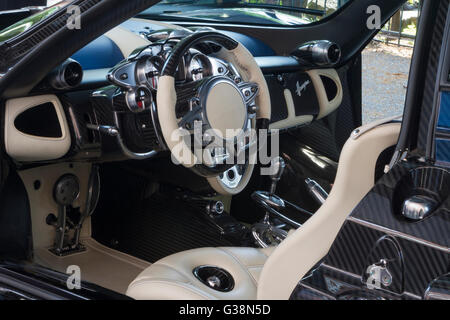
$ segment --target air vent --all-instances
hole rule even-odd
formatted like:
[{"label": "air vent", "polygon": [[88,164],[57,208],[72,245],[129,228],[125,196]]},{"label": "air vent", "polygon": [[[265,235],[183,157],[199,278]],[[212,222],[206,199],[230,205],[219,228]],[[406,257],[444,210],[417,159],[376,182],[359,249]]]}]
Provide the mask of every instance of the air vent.
[{"label": "air vent", "polygon": [[234,280],[232,276],[226,271],[220,268],[212,266],[199,266],[193,270],[194,276],[207,286],[212,289],[223,292],[230,292],[234,287]]},{"label": "air vent", "polygon": [[72,59],[68,59],[61,65],[52,71],[49,77],[49,80],[51,87],[57,90],[65,90],[72,89],[76,87],[81,83],[83,76],[83,70],[80,64],[76,61]]},{"label": "air vent", "polygon": [[18,115],[14,121],[15,128],[23,133],[34,136],[49,138],[62,138],[62,132],[58,117],[54,105],[51,103],[45,103],[29,109]]},{"label": "air vent", "polygon": [[335,99],[338,93],[338,88],[335,82],[335,81],[328,77],[324,76],[320,76],[321,79],[325,88],[326,93],[327,95],[328,101],[331,101]]},{"label": "air vent", "polygon": [[306,66],[326,66],[330,67],[335,65],[340,62],[341,56],[341,51],[340,46],[335,43],[331,42],[327,40],[320,40],[316,41],[308,42],[299,47],[292,53],[300,62]]}]

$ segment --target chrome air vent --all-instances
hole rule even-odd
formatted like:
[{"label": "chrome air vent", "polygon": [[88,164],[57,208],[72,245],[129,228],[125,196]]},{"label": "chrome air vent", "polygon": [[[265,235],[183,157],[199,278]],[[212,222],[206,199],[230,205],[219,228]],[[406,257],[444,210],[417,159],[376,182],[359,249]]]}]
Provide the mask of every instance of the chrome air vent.
[{"label": "chrome air vent", "polygon": [[341,56],[341,48],[335,43],[331,42],[327,40],[320,40],[306,43],[298,47],[292,54],[299,60],[302,65],[313,67],[331,67],[335,65],[340,62]]},{"label": "chrome air vent", "polygon": [[52,88],[58,90],[64,90],[71,89],[77,87],[81,83],[83,76],[83,71],[81,65],[76,61],[72,59],[68,59],[62,64],[56,68],[50,73],[49,78],[49,82]]}]

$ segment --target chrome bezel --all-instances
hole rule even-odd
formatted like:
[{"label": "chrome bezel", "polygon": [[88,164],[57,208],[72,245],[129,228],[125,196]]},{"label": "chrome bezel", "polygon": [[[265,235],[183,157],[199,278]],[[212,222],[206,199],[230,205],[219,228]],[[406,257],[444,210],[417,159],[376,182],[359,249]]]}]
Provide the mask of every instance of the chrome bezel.
[{"label": "chrome bezel", "polygon": [[[129,89],[134,87],[137,85],[136,78],[136,67],[137,61],[127,61],[122,63],[118,66],[112,69],[108,74],[107,78],[113,83],[121,87],[124,87]],[[123,80],[119,77],[123,74],[127,74],[127,79]]]},{"label": "chrome bezel", "polygon": [[[191,55],[186,64],[185,70],[186,80],[189,81],[198,81],[205,78],[213,75],[212,63],[211,62],[210,58],[202,53],[195,53]],[[195,59],[199,60],[203,68],[202,77],[201,79],[194,79],[194,74],[192,74],[191,66],[193,62]]]},{"label": "chrome bezel", "polygon": [[[157,55],[145,55],[138,60],[136,66],[136,77],[139,84],[148,86],[151,90],[157,90],[158,85],[156,83],[156,88],[150,81],[150,79],[145,72],[146,64],[150,61],[158,72],[158,73],[162,72],[161,71],[155,63],[154,61],[159,60],[158,63],[162,64],[163,66],[164,62],[163,58]],[[158,74],[157,76],[151,78],[157,78],[158,81],[160,75]]]},{"label": "chrome bezel", "polygon": [[[125,93],[125,101],[127,106],[131,112],[136,113],[140,113],[145,111],[151,109],[151,107],[154,102],[152,93],[147,86],[145,86],[141,85],[130,89]],[[151,101],[150,101],[149,105],[142,109],[137,106],[136,101],[136,95],[137,91],[142,89],[146,90]]]}]

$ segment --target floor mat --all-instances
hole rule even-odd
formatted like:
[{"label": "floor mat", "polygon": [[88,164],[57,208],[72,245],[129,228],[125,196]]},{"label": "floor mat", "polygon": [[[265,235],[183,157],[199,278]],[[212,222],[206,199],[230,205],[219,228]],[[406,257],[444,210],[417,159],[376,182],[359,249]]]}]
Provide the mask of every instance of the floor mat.
[{"label": "floor mat", "polygon": [[86,251],[79,253],[63,257],[59,257],[53,254],[46,248],[37,248],[35,251],[35,262],[41,265],[63,273],[65,273],[68,267],[72,265],[76,265],[80,267],[81,275],[82,280],[90,282],[120,293],[125,294],[129,284],[145,269],[151,265],[151,264],[141,260],[103,246],[92,239],[83,239],[82,243],[86,246]]}]

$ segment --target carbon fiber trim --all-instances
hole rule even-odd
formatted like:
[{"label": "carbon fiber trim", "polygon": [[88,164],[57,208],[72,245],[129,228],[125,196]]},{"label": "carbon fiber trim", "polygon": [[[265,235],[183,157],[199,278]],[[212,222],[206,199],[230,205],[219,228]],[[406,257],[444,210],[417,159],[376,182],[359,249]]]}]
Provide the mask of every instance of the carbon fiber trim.
[{"label": "carbon fiber trim", "polygon": [[284,94],[284,89],[282,85],[275,75],[266,75],[265,78],[269,88],[271,101],[271,124],[288,118],[288,111],[286,101]]},{"label": "carbon fiber trim", "polygon": [[448,0],[443,0],[439,2],[439,7],[436,15],[435,22],[430,49],[423,96],[421,108],[421,112],[417,140],[417,148],[423,152],[426,150],[430,127],[434,119],[432,119],[433,111],[435,104],[435,96],[437,81],[439,64],[447,15],[450,1]]},{"label": "carbon fiber trim", "polygon": [[[8,46],[0,46],[0,67],[2,70],[8,66],[10,66],[20,59],[25,55],[33,48],[43,41],[56,31],[66,26],[71,13],[64,10],[62,10],[50,17],[45,21],[46,25],[37,32],[28,37],[24,38],[20,36],[7,41]],[[102,0],[78,0],[71,4],[79,6],[81,14],[85,12],[101,1]]]},{"label": "carbon fiber trim", "polygon": [[396,166],[389,174],[384,176],[364,199],[355,209],[351,216],[354,218],[361,220],[409,235],[442,246],[448,247],[449,242],[450,222],[450,198],[445,199],[444,204],[433,213],[430,217],[418,222],[412,222],[405,219],[401,214],[401,207],[404,200],[413,192],[409,187],[413,184],[418,183],[423,188],[448,182],[442,182],[437,175],[431,174],[432,167],[424,168],[420,175],[413,177],[412,174],[414,169],[404,166]]},{"label": "carbon fiber trim", "polygon": [[[323,295],[321,299],[359,299],[422,299],[430,282],[449,271],[450,265],[449,255],[450,233],[450,196],[447,188],[450,181],[443,179],[439,168],[429,167],[424,168],[410,163],[404,163],[395,167],[380,179],[376,185],[354,210],[345,223],[324,260],[310,275],[302,280],[299,287],[293,293],[292,299],[304,299],[312,296],[311,288],[315,290],[314,297],[320,291]],[[426,187],[442,190],[444,198],[440,206],[427,218],[418,222],[409,221],[401,215],[399,203],[409,194],[414,194],[414,189],[408,188],[408,184],[422,189]],[[382,260],[387,262],[387,269],[392,277],[392,281],[389,285],[380,284],[379,289],[369,289],[366,282],[369,277],[368,270]]]}]

